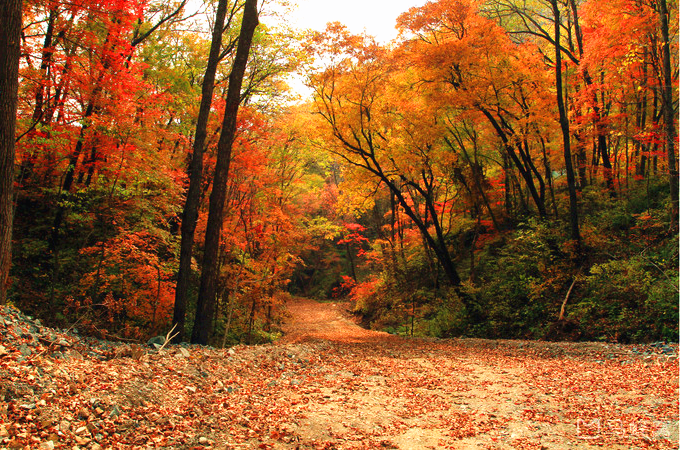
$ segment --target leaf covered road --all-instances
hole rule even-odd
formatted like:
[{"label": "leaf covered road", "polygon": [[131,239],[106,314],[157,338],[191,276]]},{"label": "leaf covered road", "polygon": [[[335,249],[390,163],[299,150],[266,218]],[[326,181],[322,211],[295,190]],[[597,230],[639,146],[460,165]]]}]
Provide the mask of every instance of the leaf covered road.
[{"label": "leaf covered road", "polygon": [[5,448],[126,448],[287,448],[342,449],[395,448],[406,449],[447,448],[678,448],[678,356],[651,351],[639,352],[637,347],[604,344],[466,340],[443,341],[404,339],[358,328],[342,312],[343,306],[298,299],[288,307],[291,313],[284,339],[275,345],[253,347],[239,346],[228,350],[171,348],[158,353],[127,356],[120,352],[102,360],[89,357],[74,344],[63,359],[51,357],[49,349],[20,363],[10,342],[4,342],[7,352],[0,360],[0,374],[4,396],[0,413],[0,447]]}]

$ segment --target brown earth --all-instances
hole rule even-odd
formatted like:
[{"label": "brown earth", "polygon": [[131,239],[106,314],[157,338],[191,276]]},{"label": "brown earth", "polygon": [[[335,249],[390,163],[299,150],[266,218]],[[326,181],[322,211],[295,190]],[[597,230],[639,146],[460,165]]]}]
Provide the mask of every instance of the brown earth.
[{"label": "brown earth", "polygon": [[678,448],[678,374],[677,345],[672,355],[657,348],[596,343],[550,343],[519,341],[406,339],[363,329],[354,324],[345,311],[346,306],[295,299],[287,305],[291,316],[284,327],[285,335],[277,344],[226,349],[169,347],[157,352],[134,347],[108,356],[92,357],[97,350],[62,332],[58,358],[54,346],[33,343],[35,351],[27,359],[19,353],[28,338],[8,323],[0,350],[0,448],[137,449],[169,448],[176,449],[364,449],[387,448],[412,449],[450,448],[455,449]]},{"label": "brown earth", "polygon": [[491,341],[472,339],[445,341],[401,338],[360,328],[349,319],[340,304],[321,304],[300,298],[289,306],[292,317],[284,329],[286,336],[280,343],[285,349],[310,352],[315,358],[307,373],[290,376],[304,379],[296,393],[304,405],[300,414],[289,422],[289,431],[303,443],[314,442],[333,448],[371,448],[376,447],[408,449],[445,448],[626,448],[678,448],[678,377],[677,352],[672,356],[636,353],[634,347],[597,343],[552,343],[517,341]]}]

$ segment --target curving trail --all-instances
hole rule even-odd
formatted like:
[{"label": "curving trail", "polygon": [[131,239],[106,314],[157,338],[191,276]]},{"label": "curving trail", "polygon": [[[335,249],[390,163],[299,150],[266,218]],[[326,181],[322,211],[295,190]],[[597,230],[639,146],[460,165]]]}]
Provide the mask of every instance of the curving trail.
[{"label": "curving trail", "polygon": [[289,442],[280,442],[272,448],[397,448],[401,449],[546,448],[678,448],[677,377],[677,356],[649,355],[643,358],[628,347],[596,343],[550,343],[469,339],[449,341],[402,338],[360,328],[349,319],[344,304],[319,303],[306,299],[296,299],[288,305],[290,317],[283,329],[286,334],[277,346],[291,355],[302,355],[303,366],[285,373],[280,388],[299,408],[281,425]]},{"label": "curving trail", "polygon": [[353,343],[370,342],[399,339],[387,333],[368,330],[360,327],[350,320],[346,311],[347,305],[343,303],[321,303],[310,299],[300,298],[296,298],[286,306],[291,318],[283,325],[284,337],[278,342],[283,343],[290,343],[317,340],[324,340],[343,343]]}]

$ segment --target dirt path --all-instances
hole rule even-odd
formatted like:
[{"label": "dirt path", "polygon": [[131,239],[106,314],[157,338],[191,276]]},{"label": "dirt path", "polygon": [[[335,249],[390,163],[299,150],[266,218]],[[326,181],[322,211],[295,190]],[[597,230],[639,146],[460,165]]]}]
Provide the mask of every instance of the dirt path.
[{"label": "dirt path", "polygon": [[298,414],[284,425],[294,443],[320,448],[398,448],[402,449],[465,448],[678,448],[678,374],[677,358],[653,354],[638,354],[630,347],[602,344],[537,343],[517,341],[458,340],[453,342],[407,339],[362,329],[348,319],[341,304],[321,304],[300,298],[289,306],[291,317],[284,329],[286,335],[279,345],[291,354],[303,352],[303,368],[283,374],[281,383],[301,406]]},{"label": "dirt path", "polygon": [[298,298],[286,305],[291,318],[283,325],[284,336],[279,343],[291,343],[308,341],[323,340],[341,343],[363,343],[397,339],[385,332],[379,332],[363,329],[350,320],[346,311],[347,305],[342,303],[321,303],[310,299]]},{"label": "dirt path", "polygon": [[253,449],[421,449],[446,448],[459,449],[678,448],[678,375],[677,346],[656,347],[511,341],[406,339],[361,329],[349,320],[341,304],[320,304],[299,298],[288,305],[290,313],[285,337],[274,345],[242,346],[224,349],[196,346],[170,346],[160,350],[84,339],[72,333],[43,328],[10,308],[0,308],[0,449]]}]

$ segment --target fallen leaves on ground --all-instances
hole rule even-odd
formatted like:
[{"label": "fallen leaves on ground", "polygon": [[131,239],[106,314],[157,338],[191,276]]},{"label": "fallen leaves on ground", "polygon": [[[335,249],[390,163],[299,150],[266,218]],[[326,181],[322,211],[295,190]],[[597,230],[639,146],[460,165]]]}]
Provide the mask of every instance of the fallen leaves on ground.
[{"label": "fallen leaves on ground", "polygon": [[598,343],[555,343],[466,339],[449,341],[404,339],[359,328],[342,314],[342,305],[322,304],[300,299],[289,306],[292,314],[283,341],[273,345],[220,349],[172,346],[160,351],[122,351],[125,345],[102,356],[74,340],[70,335],[49,330],[69,348],[55,357],[55,345],[35,341],[29,356],[23,346],[32,337],[5,320],[0,351],[0,448],[225,448],[300,449],[553,448],[678,448],[678,378],[677,345],[672,355],[654,349]]}]

